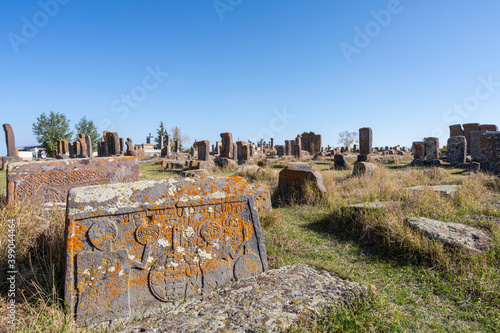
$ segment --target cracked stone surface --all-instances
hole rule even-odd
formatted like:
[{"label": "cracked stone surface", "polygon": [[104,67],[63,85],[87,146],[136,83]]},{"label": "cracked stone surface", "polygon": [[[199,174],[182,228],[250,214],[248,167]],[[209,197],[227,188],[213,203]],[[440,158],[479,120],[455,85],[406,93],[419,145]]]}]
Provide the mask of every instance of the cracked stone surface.
[{"label": "cracked stone surface", "polygon": [[303,264],[295,264],[266,272],[215,292],[203,298],[190,301],[181,305],[175,309],[165,313],[156,315],[119,331],[123,333],[152,332],[275,332],[288,328],[301,314],[308,312],[318,313],[326,306],[338,306],[350,303],[365,297],[367,293],[366,288],[359,284],[343,280],[328,273]]},{"label": "cracked stone surface", "polygon": [[405,223],[415,230],[421,232],[424,236],[428,238],[444,244],[445,246],[454,250],[463,250],[470,253],[480,253],[491,245],[491,238],[484,232],[477,228],[458,223],[446,222],[420,217],[406,218]]}]

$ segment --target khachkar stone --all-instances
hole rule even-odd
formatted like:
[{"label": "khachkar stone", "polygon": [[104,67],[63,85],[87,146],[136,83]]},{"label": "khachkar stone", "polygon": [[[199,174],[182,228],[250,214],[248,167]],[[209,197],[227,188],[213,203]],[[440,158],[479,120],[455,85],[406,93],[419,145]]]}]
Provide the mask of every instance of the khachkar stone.
[{"label": "khachkar stone", "polygon": [[88,135],[86,135],[85,138],[86,147],[87,151],[86,153],[88,157],[92,158],[93,156],[92,141],[90,136]]},{"label": "khachkar stone", "polygon": [[177,153],[181,152],[180,151],[180,145],[179,140],[175,140],[174,143],[174,151]]},{"label": "khachkar stone", "polygon": [[232,133],[226,132],[225,133],[221,133],[220,135],[222,142],[222,147],[220,155],[221,157],[225,157],[230,159],[234,157],[233,154],[235,153],[233,150],[233,144]]},{"label": "khachkar stone", "polygon": [[416,141],[418,142],[413,142],[412,146],[413,154],[415,160],[422,160],[424,159],[426,155],[425,148],[425,142],[421,141]]},{"label": "khachkar stone", "polygon": [[[210,159],[209,150],[209,145],[210,145],[208,140],[203,140],[205,141],[201,141],[195,142],[198,152],[198,160],[207,161],[211,160]],[[192,148],[192,156],[194,156],[194,148]]]},{"label": "khachkar stone", "polygon": [[480,130],[485,131],[493,132],[497,132],[498,131],[498,127],[499,126],[490,124],[486,124],[484,125],[480,125]]},{"label": "khachkar stone", "polygon": [[5,156],[11,157],[18,156],[17,149],[16,151],[15,144],[15,137],[11,125],[6,123],[7,124],[3,124],[3,127],[5,134],[7,149],[7,155]]},{"label": "khachkar stone", "polygon": [[128,181],[137,181],[139,177],[139,168],[137,159],[133,157],[123,157],[119,158],[106,158],[67,160],[46,161],[23,163],[15,163],[9,164],[7,172],[7,202],[10,203],[16,201],[28,200],[39,203],[65,202],[69,189],[83,186]]},{"label": "khachkar stone", "polygon": [[169,135],[166,136],[165,144],[162,150],[161,151],[161,155],[167,157],[169,157],[171,152],[171,140]]},{"label": "khachkar stone", "polygon": [[163,149],[164,143],[164,138],[161,134],[159,137],[159,148],[160,150]]},{"label": "khachkar stone", "polygon": [[480,124],[478,123],[470,123],[468,124],[463,124],[464,134],[465,138],[466,136],[467,144],[467,153],[470,154],[471,146],[471,135],[472,131],[475,131],[480,130]]},{"label": "khachkar stone", "polygon": [[270,149],[273,150],[274,148],[274,138],[270,138]]},{"label": "khachkar stone", "polygon": [[454,124],[456,125],[451,125],[449,126],[450,130],[450,139],[451,137],[460,136],[464,136],[464,131],[461,124]]},{"label": "khachkar stone", "polygon": [[285,140],[285,156],[291,156],[292,154],[292,144],[293,140]]},{"label": "khachkar stone", "polygon": [[322,175],[315,167],[305,164],[299,163],[294,164],[290,164],[279,173],[278,189],[285,200],[292,199],[299,199],[299,201],[303,199],[303,187],[305,182],[309,182],[317,193],[321,195],[325,194],[326,190]]},{"label": "khachkar stone", "polygon": [[237,157],[237,161],[239,161],[243,160],[243,156],[242,147],[246,144],[242,141],[237,141],[236,144],[237,149],[235,153]]},{"label": "khachkar stone", "polygon": [[241,160],[239,161],[246,161],[250,160],[250,145],[248,144],[243,143],[241,147]]},{"label": "khachkar stone", "polygon": [[281,157],[285,155],[285,146],[283,145],[277,145],[275,146],[277,153],[277,154],[280,158]]},{"label": "khachkar stone", "polygon": [[463,136],[456,136],[448,138],[447,151],[447,162],[453,165],[457,165],[464,164],[466,159],[466,138]]},{"label": "khachkar stone", "polygon": [[126,153],[126,147],[124,138],[119,138],[120,146],[120,154],[123,155]]},{"label": "khachkar stone", "polygon": [[305,132],[301,134],[302,140],[302,149],[309,152],[310,155],[313,156],[321,151],[322,141],[321,135],[320,134],[316,134],[312,132],[307,133]]},{"label": "khachkar stone", "polygon": [[236,161],[238,160],[238,156],[237,151],[238,153],[238,147],[236,143],[233,143],[233,160]]},{"label": "khachkar stone", "polygon": [[428,137],[430,138],[425,138],[425,155],[427,160],[429,161],[438,160],[439,158],[439,139],[436,137]]},{"label": "khachkar stone", "polygon": [[295,144],[294,148],[295,156],[298,159],[302,158],[302,153],[301,146],[299,144]]},{"label": "khachkar stone", "polygon": [[500,132],[486,132],[481,135],[479,140],[480,148],[479,161],[481,166],[481,170],[493,173],[500,176]]},{"label": "khachkar stone", "polygon": [[86,135],[82,133],[78,134],[77,146],[79,147],[77,156],[85,158],[90,157],[87,155],[88,153],[86,141]]},{"label": "khachkar stone", "polygon": [[102,323],[120,323],[180,304],[187,298],[209,293],[236,280],[241,280],[260,274],[268,269],[265,247],[252,189],[244,179],[236,176],[225,177],[169,179],[84,187],[71,190],[68,196],[66,254],[65,301],[78,326]]},{"label": "khachkar stone", "polygon": [[368,127],[364,128],[360,128],[359,131],[359,136],[360,154],[363,155],[367,155],[371,154],[372,150],[372,129]]}]

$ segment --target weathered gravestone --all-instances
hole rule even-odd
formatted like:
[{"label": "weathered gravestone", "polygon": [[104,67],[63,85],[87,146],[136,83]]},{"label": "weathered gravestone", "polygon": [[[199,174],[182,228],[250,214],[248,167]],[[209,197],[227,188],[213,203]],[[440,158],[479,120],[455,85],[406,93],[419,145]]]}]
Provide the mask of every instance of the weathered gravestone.
[{"label": "weathered gravestone", "polygon": [[462,134],[466,137],[467,143],[467,153],[470,154],[471,144],[471,134],[473,131],[477,131],[480,130],[480,124],[478,123],[469,123],[467,124],[463,124],[464,134]]},{"label": "weathered gravestone", "polygon": [[251,187],[242,177],[226,177],[186,178],[93,186],[72,189],[68,194],[65,293],[65,300],[78,326],[129,320],[179,303],[187,298],[210,292],[233,281],[247,278],[268,270],[267,259],[258,214],[254,206],[254,198]]},{"label": "weathered gravestone", "polygon": [[31,201],[39,203],[65,202],[68,192],[71,188],[89,185],[104,184],[127,181],[134,181],[138,180],[139,174],[139,169],[137,159],[133,157],[122,157],[118,158],[105,158],[89,159],[67,160],[45,161],[25,163],[24,162],[9,164],[7,174],[7,203],[28,199]]},{"label": "weathered gravestone", "polygon": [[464,136],[464,131],[461,124],[454,124],[456,125],[451,125],[449,126],[450,130],[450,139],[451,137],[460,136]]},{"label": "weathered gravestone", "polygon": [[480,145],[479,161],[481,165],[481,170],[491,172],[497,175],[500,175],[500,132],[486,132],[481,135],[479,143]]},{"label": "weathered gravestone", "polygon": [[228,132],[226,132],[220,134],[222,142],[222,146],[221,153],[220,152],[221,157],[225,157],[229,159],[233,158],[234,151],[233,150],[233,141],[232,134]]},{"label": "weathered gravestone", "polygon": [[282,195],[286,199],[302,199],[302,188],[306,183],[310,183],[317,192],[321,195],[326,194],[326,190],[322,174],[314,167],[306,164],[298,163],[290,164],[279,173],[279,178],[278,187]]},{"label": "weathered gravestone", "polygon": [[345,157],[345,155],[339,154],[335,154],[334,157],[334,168],[339,170],[343,169],[347,169],[348,166],[347,161]]},{"label": "weathered gravestone", "polygon": [[363,155],[367,155],[371,154],[372,150],[372,129],[368,127],[364,128],[360,128],[359,130],[359,134],[360,154]]},{"label": "weathered gravestone", "polygon": [[475,130],[477,131],[472,131],[470,134],[471,139],[470,148],[470,156],[472,161],[479,161],[480,156],[480,138],[482,134],[486,132],[486,130]]},{"label": "weathered gravestone", "polygon": [[364,175],[369,176],[373,176],[378,168],[379,167],[375,164],[367,162],[358,162],[354,164],[353,171],[353,176],[362,176]]},{"label": "weathered gravestone", "polygon": [[466,138],[463,136],[455,136],[448,139],[447,148],[447,160],[450,164],[455,165],[464,164],[466,160]]},{"label": "weathered gravestone", "polygon": [[416,141],[418,142],[413,142],[412,148],[415,161],[416,160],[422,160],[424,159],[426,154],[425,151],[425,142],[421,141]]},{"label": "weathered gravestone", "polygon": [[16,148],[15,147],[15,139],[14,134],[12,128],[10,124],[3,124],[3,127],[5,134],[7,149],[7,156],[3,156],[2,159],[2,169],[6,168],[6,167],[9,163],[18,162],[20,161],[20,157],[18,156],[18,152]]},{"label": "weathered gravestone", "polygon": [[493,124],[483,124],[485,125],[480,125],[480,130],[484,131],[493,132],[497,132],[498,130],[498,126]]},{"label": "weathered gravestone", "polygon": [[436,137],[427,137],[429,138],[425,138],[425,154],[427,161],[439,160],[439,139]]},{"label": "weathered gravestone", "polygon": [[209,142],[208,140],[204,140],[204,141],[195,142],[198,152],[198,160],[204,161],[208,161],[210,160],[209,149]]}]

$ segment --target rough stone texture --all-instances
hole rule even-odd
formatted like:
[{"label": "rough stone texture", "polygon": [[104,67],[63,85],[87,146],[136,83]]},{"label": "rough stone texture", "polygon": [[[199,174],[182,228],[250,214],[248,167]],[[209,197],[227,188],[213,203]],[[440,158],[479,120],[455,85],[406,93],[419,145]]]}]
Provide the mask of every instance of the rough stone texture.
[{"label": "rough stone texture", "polygon": [[286,147],[282,145],[277,145],[275,146],[277,153],[277,155],[280,157],[285,156]]},{"label": "rough stone texture", "polygon": [[250,148],[248,144],[243,143],[241,147],[241,159],[238,161],[249,161],[250,159]]},{"label": "rough stone texture", "polygon": [[468,171],[474,173],[476,173],[480,171],[480,163],[478,162],[471,162],[468,166]]},{"label": "rough stone texture", "polygon": [[274,148],[274,138],[270,138],[270,149],[273,150]]},{"label": "rough stone texture", "polygon": [[347,159],[346,161],[345,155],[339,154],[335,154],[334,157],[334,168],[339,170],[343,169],[347,169]]},{"label": "rough stone texture", "polygon": [[401,203],[397,201],[379,201],[377,202],[368,202],[356,204],[354,204],[346,206],[347,209],[349,209],[357,211],[365,211],[363,210],[373,211],[387,209],[392,209],[399,208],[401,207]]},{"label": "rough stone texture", "polygon": [[364,176],[362,175],[370,176],[374,175],[376,169],[379,167],[375,164],[367,162],[358,162],[354,164],[353,172],[353,176]]},{"label": "rough stone texture", "polygon": [[17,151],[15,147],[15,138],[13,130],[10,124],[7,123],[2,125],[5,133],[6,142],[7,150],[7,155],[5,155],[11,157],[15,156],[18,156]]},{"label": "rough stone texture", "polygon": [[367,155],[371,154],[372,150],[372,129],[368,127],[364,128],[360,128],[359,130],[359,134],[360,154],[363,155]]},{"label": "rough stone texture", "polygon": [[423,190],[429,189],[437,193],[441,194],[445,196],[451,196],[451,197],[455,196],[456,192],[461,189],[462,185],[445,185],[427,186],[423,185],[425,186],[419,186],[408,188],[408,190],[417,191],[425,191]]},{"label": "rough stone texture", "polygon": [[338,278],[325,271],[318,270],[310,266],[299,264],[268,271],[258,276],[242,281],[213,293],[202,299],[188,302],[173,310],[166,313],[157,315],[119,331],[123,333],[150,332],[246,332],[280,332],[286,329],[304,314],[313,314],[320,315],[324,307],[334,307],[350,305],[365,298],[368,293],[366,287],[359,284]]},{"label": "rough stone texture", "polygon": [[85,135],[86,153],[87,156],[91,158],[93,157],[93,153],[91,137],[89,135]]},{"label": "rough stone texture", "polygon": [[497,132],[498,130],[498,126],[496,125],[490,124],[486,124],[484,125],[480,125],[480,130],[484,131],[493,132]]},{"label": "rough stone texture", "polygon": [[183,171],[181,174],[182,177],[193,177],[193,178],[209,176],[210,174],[207,169],[200,169],[196,170],[191,170]]},{"label": "rough stone texture", "polygon": [[464,164],[466,160],[466,140],[465,136],[456,136],[448,138],[447,149],[447,162],[453,165]]},{"label": "rough stone texture", "polygon": [[476,131],[472,131],[470,134],[471,139],[470,148],[470,156],[472,161],[479,161],[480,155],[480,138],[482,134],[486,132],[485,130],[478,130]]},{"label": "rough stone texture", "polygon": [[456,223],[439,221],[421,217],[407,218],[404,222],[411,228],[422,233],[422,235],[428,238],[444,244],[444,246],[454,250],[465,250],[466,252],[477,253],[489,247],[491,243],[491,238],[481,230],[467,225]]},{"label": "rough stone texture", "polygon": [[425,142],[421,141],[415,141],[417,142],[413,142],[412,146],[413,154],[415,160],[422,160],[424,159],[426,155],[425,148]]},{"label": "rough stone texture", "polygon": [[2,170],[7,169],[7,167],[10,163],[14,163],[22,161],[21,160],[19,156],[2,156]]},{"label": "rough stone texture", "polygon": [[204,140],[204,141],[195,142],[198,152],[198,160],[207,161],[209,161],[210,157],[209,152],[210,152],[209,145],[210,145],[208,140]]},{"label": "rough stone texture", "polygon": [[304,164],[294,163],[296,164],[290,164],[279,173],[279,178],[278,187],[281,192],[285,194],[290,192],[294,190],[299,191],[304,182],[312,182],[317,191],[322,194],[326,193],[326,189],[324,183],[322,175],[317,169],[310,165]]},{"label": "rough stone texture", "polygon": [[221,157],[232,158],[233,158],[233,136],[231,133],[227,132],[225,133],[221,133],[220,136],[222,140],[222,149],[220,155]]},{"label": "rough stone texture", "polygon": [[449,126],[450,130],[450,138],[457,136],[464,136],[464,131],[461,124],[457,124],[455,125],[451,125]]},{"label": "rough stone texture", "polygon": [[430,138],[425,138],[425,154],[426,158],[428,161],[437,160],[439,159],[439,139],[436,137],[428,137]]},{"label": "rough stone texture", "polygon": [[481,165],[481,170],[493,173],[500,176],[500,132],[486,132],[481,135],[479,144],[480,146],[479,161]]},{"label": "rough stone texture", "polygon": [[214,159],[214,163],[220,167],[224,167],[228,165],[236,165],[236,163],[234,160],[224,157],[219,156]]},{"label": "rough stone texture", "polygon": [[254,194],[255,205],[255,209],[260,212],[260,211],[265,210],[270,210],[272,209],[272,205],[271,200],[270,191],[267,185],[261,183],[257,183],[255,184],[251,184],[252,193]]},{"label": "rough stone texture", "polygon": [[292,146],[291,142],[293,141],[289,140],[285,140],[285,148],[284,155],[287,156],[293,155],[292,154]]},{"label": "rough stone texture", "polygon": [[106,158],[88,159],[47,161],[24,163],[25,162],[9,164],[7,174],[7,202],[20,201],[26,199],[32,201],[41,203],[56,202],[62,202],[66,201],[67,193],[71,188],[83,186],[128,181],[136,181],[139,177],[139,166],[136,158],[130,157],[123,157],[119,158]]},{"label": "rough stone texture", "polygon": [[470,154],[471,146],[471,135],[472,131],[476,131],[480,130],[480,124],[478,123],[470,123],[468,124],[463,124],[464,134],[465,138],[466,136],[467,144],[467,153]]},{"label": "rough stone texture", "polygon": [[300,159],[303,157],[302,150],[299,148],[302,147],[298,144],[295,144],[294,146],[294,150],[295,158]]},{"label": "rough stone texture", "polygon": [[313,156],[321,151],[322,142],[322,138],[320,134],[316,134],[312,132],[307,133],[305,132],[301,134],[302,148],[302,150],[308,151],[311,156]]},{"label": "rough stone texture", "polygon": [[113,325],[116,320],[127,321],[139,316],[170,307],[188,298],[211,292],[231,282],[251,277],[267,270],[267,259],[258,214],[254,207],[254,196],[248,183],[239,176],[226,177],[178,178],[84,187],[71,190],[68,194],[66,256],[65,301],[78,326],[101,323]]},{"label": "rough stone texture", "polygon": [[203,169],[212,169],[216,166],[215,165],[214,161],[204,161],[196,160],[194,161],[188,161],[187,164],[188,169],[192,170]]}]

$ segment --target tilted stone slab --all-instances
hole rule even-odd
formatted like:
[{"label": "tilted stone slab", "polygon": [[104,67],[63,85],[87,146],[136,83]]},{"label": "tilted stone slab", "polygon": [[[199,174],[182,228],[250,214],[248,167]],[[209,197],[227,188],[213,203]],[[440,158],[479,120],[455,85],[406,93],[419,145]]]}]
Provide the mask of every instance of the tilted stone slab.
[{"label": "tilted stone slab", "polygon": [[68,192],[71,188],[99,184],[105,184],[128,181],[136,181],[139,177],[139,168],[137,159],[134,157],[117,157],[113,158],[69,159],[50,161],[30,162],[12,163],[8,165],[7,178],[7,203],[28,199],[35,202],[42,203],[65,202]]},{"label": "tilted stone slab", "polygon": [[312,166],[305,164],[297,163],[293,163],[295,164],[290,164],[279,173],[279,181],[278,186],[281,191],[286,192],[292,189],[300,189],[300,186],[305,182],[312,182],[315,188],[322,194],[326,193],[326,189],[324,183],[322,175],[317,169]]},{"label": "tilted stone slab", "polygon": [[456,223],[439,221],[421,217],[407,218],[404,222],[411,228],[422,233],[425,237],[444,244],[445,246],[454,250],[464,250],[471,253],[476,253],[486,249],[491,245],[491,240],[489,236],[481,230],[467,225]]},{"label": "tilted stone slab", "polygon": [[267,259],[258,214],[254,207],[254,196],[248,183],[242,177],[179,178],[85,187],[73,189],[68,194],[66,271],[65,284],[65,300],[77,325],[112,324],[172,306],[186,298],[209,292],[230,282],[247,278],[267,270]]},{"label": "tilted stone slab", "polygon": [[318,270],[310,266],[299,264],[295,264],[266,272],[256,277],[242,281],[211,294],[201,300],[192,300],[169,312],[156,315],[119,331],[123,333],[144,332],[281,332],[287,329],[302,315],[320,315],[325,307],[336,307],[353,305],[367,297],[368,292],[365,286],[336,277],[325,271]]}]

